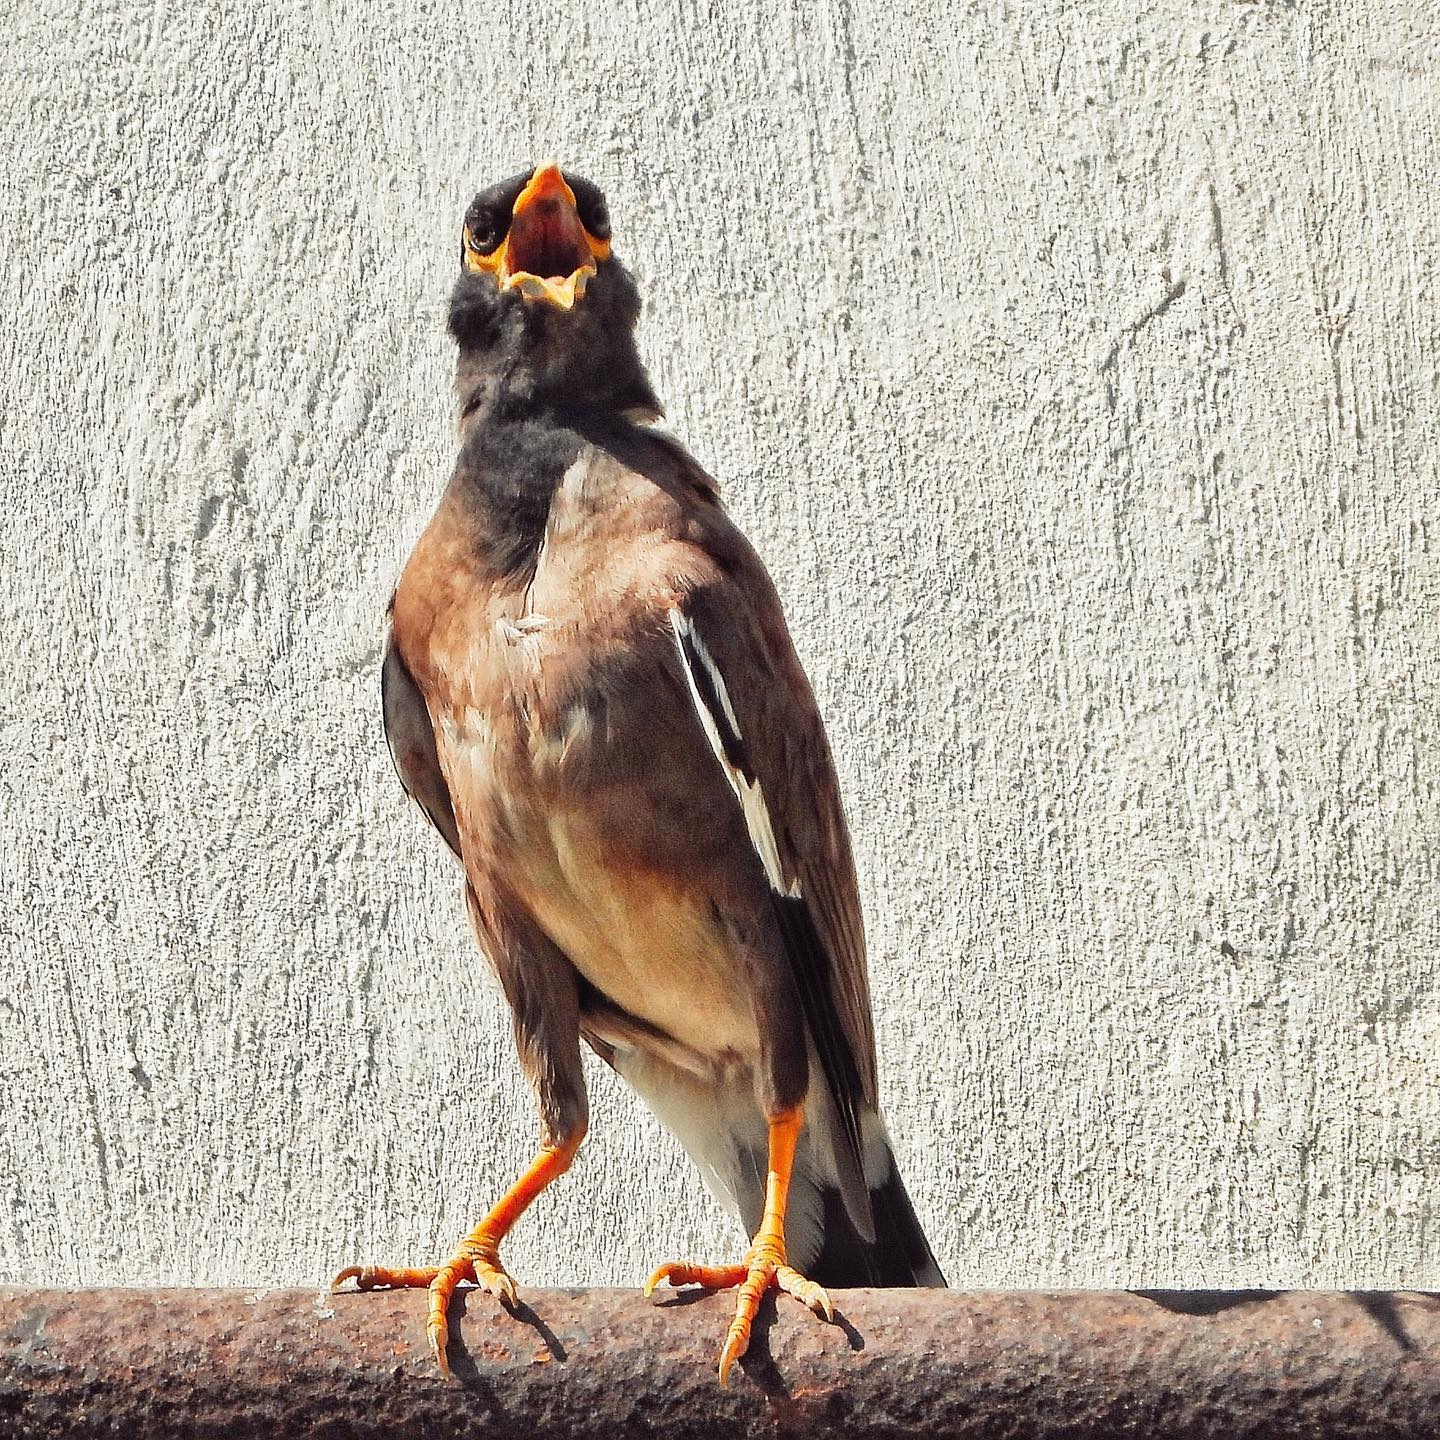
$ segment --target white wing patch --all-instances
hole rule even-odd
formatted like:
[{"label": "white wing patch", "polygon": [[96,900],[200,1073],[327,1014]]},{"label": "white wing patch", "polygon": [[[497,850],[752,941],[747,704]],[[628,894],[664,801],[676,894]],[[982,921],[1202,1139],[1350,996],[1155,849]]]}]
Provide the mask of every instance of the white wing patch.
[{"label": "white wing patch", "polygon": [[[686,615],[675,607],[668,614],[694,705],[717,761],[740,803],[751,841],[761,860],[772,888],[779,894],[799,898],[801,891],[798,880],[786,882],[770,817],[758,778],[747,774],[731,757],[735,747],[743,745],[743,737],[724,680],[701,636]],[[716,715],[705,692],[709,691],[719,706],[720,714]],[[732,738],[732,746],[726,747],[725,734]],[[696,674],[697,661],[704,673]]]}]

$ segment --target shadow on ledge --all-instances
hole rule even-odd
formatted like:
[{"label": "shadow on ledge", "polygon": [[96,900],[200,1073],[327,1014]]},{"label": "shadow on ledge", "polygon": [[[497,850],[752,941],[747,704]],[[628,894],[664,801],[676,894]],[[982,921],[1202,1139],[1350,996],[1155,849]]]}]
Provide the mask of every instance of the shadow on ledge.
[{"label": "shadow on ledge", "polygon": [[[1157,1289],[1137,1290],[1128,1292],[1153,1303],[1172,1313],[1201,1317],[1215,1315],[1244,1306],[1264,1304],[1293,1292],[1283,1290],[1242,1289],[1231,1291],[1196,1291]],[[1440,1308],[1440,1294],[1420,1291],[1357,1291],[1335,1292],[1357,1307],[1381,1328],[1401,1351],[1414,1352],[1416,1345],[1403,1320],[1399,1299],[1402,1295],[1408,1302],[1427,1309]]]}]

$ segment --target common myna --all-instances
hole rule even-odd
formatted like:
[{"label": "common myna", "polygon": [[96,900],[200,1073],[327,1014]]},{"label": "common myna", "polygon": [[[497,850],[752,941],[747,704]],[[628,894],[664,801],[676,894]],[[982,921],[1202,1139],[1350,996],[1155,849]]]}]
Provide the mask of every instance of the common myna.
[{"label": "common myna", "polygon": [[400,779],[461,863],[474,933],[511,1006],[520,1061],[537,1094],[542,1136],[537,1158],[440,1267],[348,1267],[360,1287],[428,1286],[430,1344],[445,1371],[448,1302],[462,1279],[514,1302],[498,1246],[528,1204],[570,1165],[588,1125],[581,1039],[640,1093],[754,1239],[738,1265],[661,1264],[647,1283],[740,1288],[719,1364],[721,1382],[746,1348],[761,1296],[776,1287],[832,1318],[826,1287],[944,1285],[898,1172],[880,1113],[861,910],[852,855],[827,737],[766,569],[722,508],[715,483],[675,439],[652,427],[662,413],[635,346],[638,288],[612,252],[610,216],[599,188],[548,163],[480,192],[466,211],[448,328],[458,345],[459,453],[453,475],[394,592],[383,672],[384,723]]}]

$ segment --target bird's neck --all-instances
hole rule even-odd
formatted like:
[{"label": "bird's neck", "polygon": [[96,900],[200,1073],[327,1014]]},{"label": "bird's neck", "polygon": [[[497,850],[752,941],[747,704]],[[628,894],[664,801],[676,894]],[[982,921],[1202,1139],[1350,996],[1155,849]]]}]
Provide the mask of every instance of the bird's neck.
[{"label": "bird's neck", "polygon": [[651,424],[664,414],[638,356],[630,363],[585,371],[572,368],[557,373],[535,365],[529,357],[497,358],[462,351],[457,363],[455,384],[462,441],[477,427],[547,417],[562,425],[604,423],[609,419]]},{"label": "bird's neck", "polygon": [[468,513],[474,516],[476,556],[483,568],[499,576],[533,571],[545,531],[552,500],[570,465],[579,458],[584,442],[580,435],[546,414],[520,414],[488,395],[461,423],[462,439],[452,484],[460,490]]},{"label": "bird's neck", "polygon": [[522,403],[500,386],[471,390],[472,408],[461,417],[461,441],[453,481],[475,523],[476,560],[497,577],[533,574],[555,496],[572,468],[588,451],[623,444],[625,435],[659,417],[651,396],[647,407],[640,396],[632,412],[619,408],[559,408],[541,403]]}]

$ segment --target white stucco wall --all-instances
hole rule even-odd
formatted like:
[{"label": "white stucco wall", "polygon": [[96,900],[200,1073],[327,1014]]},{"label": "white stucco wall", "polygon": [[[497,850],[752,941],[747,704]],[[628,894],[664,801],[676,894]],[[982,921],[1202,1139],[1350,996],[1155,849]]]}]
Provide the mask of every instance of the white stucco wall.
[{"label": "white stucco wall", "polygon": [[[440,324],[464,205],[476,187],[549,153],[601,182],[648,301],[642,340],[671,416],[774,568],[837,746],[864,880],[888,1113],[919,1206],[954,1284],[1440,1285],[1440,1138],[1437,305],[1440,301],[1440,26],[1427,3],[891,4],[647,4],[21,4],[1,69],[0,614],[4,629],[0,983],[0,1278],[22,1282],[315,1282],[352,1258],[414,1263],[447,1250],[530,1151],[535,1125],[500,1003],[471,947],[446,857],[393,782],[377,711],[380,612],[451,464],[450,349]],[[663,1255],[727,1256],[738,1239],[649,1116],[594,1065],[594,1130],[580,1163],[508,1246],[520,1280],[634,1283]]]}]

